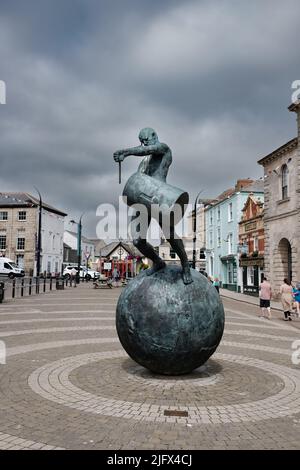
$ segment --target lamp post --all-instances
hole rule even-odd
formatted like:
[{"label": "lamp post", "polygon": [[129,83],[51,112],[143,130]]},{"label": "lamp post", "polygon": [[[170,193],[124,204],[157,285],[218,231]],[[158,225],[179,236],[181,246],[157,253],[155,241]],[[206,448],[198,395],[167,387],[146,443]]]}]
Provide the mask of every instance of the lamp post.
[{"label": "lamp post", "polygon": [[39,195],[39,208],[38,227],[38,231],[37,250],[37,257],[36,274],[38,278],[40,276],[41,260],[41,235],[42,215],[42,198],[39,190],[34,186],[35,189]]},{"label": "lamp post", "polygon": [[192,266],[194,270],[196,267],[196,246],[197,228],[197,212],[196,214],[197,208],[197,203],[200,195],[203,191],[204,190],[200,190],[196,197],[194,205],[193,218],[193,257]]},{"label": "lamp post", "polygon": [[81,258],[81,241],[82,225],[82,221],[83,213],[80,217],[80,218],[78,223],[73,220],[70,221],[70,223],[75,224],[77,224],[78,228],[77,235],[77,266],[76,283],[79,284],[80,282],[80,278]]}]

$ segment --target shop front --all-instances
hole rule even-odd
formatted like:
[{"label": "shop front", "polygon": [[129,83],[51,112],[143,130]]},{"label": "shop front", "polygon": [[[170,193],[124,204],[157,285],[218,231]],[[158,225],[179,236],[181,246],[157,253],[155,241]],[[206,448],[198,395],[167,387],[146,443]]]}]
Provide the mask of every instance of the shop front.
[{"label": "shop front", "polygon": [[236,291],[236,292],[240,290],[238,286],[238,279],[237,266],[236,257],[233,255],[229,255],[221,257],[221,261],[223,266],[223,273],[224,273],[223,277],[224,281],[223,280],[222,287],[224,288],[232,291]]},{"label": "shop front", "polygon": [[243,293],[248,295],[259,296],[259,285],[262,279],[264,266],[264,257],[245,257],[240,259],[240,266],[242,270],[243,289]]}]

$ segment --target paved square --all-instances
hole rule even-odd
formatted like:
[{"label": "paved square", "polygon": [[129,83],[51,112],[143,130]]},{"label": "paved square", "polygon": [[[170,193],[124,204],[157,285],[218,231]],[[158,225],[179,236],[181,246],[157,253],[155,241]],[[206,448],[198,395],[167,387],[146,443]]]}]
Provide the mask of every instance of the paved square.
[{"label": "paved square", "polygon": [[82,284],[78,287],[8,302],[0,305],[0,339],[5,342],[7,349],[6,365],[0,365],[0,449],[188,449],[300,449],[300,366],[292,363],[293,342],[300,339],[299,320],[288,325],[276,316],[272,321],[258,318],[258,307],[234,300],[224,299],[226,318],[225,334],[217,351],[205,365],[187,376],[173,377],[156,376],[132,361],[121,347],[115,328],[115,307],[121,288],[94,290],[91,284]]}]

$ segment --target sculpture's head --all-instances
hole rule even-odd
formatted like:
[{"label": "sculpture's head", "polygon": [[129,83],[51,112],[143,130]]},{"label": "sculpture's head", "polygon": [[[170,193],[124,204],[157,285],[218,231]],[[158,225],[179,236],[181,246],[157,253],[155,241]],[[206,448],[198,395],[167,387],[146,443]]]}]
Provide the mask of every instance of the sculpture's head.
[{"label": "sculpture's head", "polygon": [[144,128],[140,131],[139,135],[139,139],[142,145],[147,146],[156,144],[158,141],[158,137],[154,129],[150,128]]}]

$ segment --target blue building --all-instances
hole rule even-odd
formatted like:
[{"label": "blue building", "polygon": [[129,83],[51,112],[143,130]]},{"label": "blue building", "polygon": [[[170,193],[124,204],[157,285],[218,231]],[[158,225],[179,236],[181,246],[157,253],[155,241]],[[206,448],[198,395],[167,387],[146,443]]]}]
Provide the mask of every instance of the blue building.
[{"label": "blue building", "polygon": [[252,194],[258,199],[264,200],[263,180],[254,181],[247,179],[237,181],[235,188],[230,188],[216,198],[212,204],[205,209],[206,245],[206,270],[209,276],[213,278],[218,278],[224,288],[237,291],[241,291],[242,285],[242,273],[239,267],[239,225],[242,215],[242,211],[249,195]]}]

